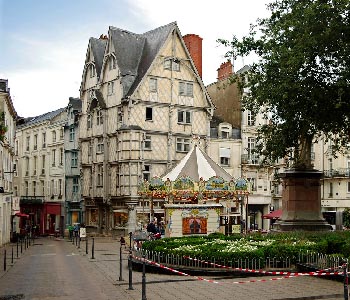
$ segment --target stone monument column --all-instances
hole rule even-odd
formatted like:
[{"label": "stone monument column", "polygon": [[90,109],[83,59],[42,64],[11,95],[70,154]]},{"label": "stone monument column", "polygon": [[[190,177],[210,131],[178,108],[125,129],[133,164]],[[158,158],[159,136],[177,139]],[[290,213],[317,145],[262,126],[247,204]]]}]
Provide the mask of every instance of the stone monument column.
[{"label": "stone monument column", "polygon": [[322,172],[315,170],[298,170],[292,169],[279,174],[283,181],[282,204],[282,218],[274,224],[273,231],[328,231],[332,230],[332,226],[324,220],[321,213],[321,184],[320,179],[324,176]]},{"label": "stone monument column", "polygon": [[136,210],[134,205],[128,205],[128,221],[127,225],[128,233],[131,232],[135,232],[136,228]]}]

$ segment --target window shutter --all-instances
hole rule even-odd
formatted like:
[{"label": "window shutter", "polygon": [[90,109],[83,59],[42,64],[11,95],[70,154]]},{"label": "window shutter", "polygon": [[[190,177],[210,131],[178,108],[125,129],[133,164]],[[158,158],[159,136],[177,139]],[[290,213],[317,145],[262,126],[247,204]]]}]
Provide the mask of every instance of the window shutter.
[{"label": "window shutter", "polygon": [[185,83],[181,82],[179,84],[179,95],[185,95]]},{"label": "window shutter", "polygon": [[189,96],[191,96],[192,98],[193,94],[193,84],[192,83],[188,83],[187,86],[187,91],[186,95]]}]

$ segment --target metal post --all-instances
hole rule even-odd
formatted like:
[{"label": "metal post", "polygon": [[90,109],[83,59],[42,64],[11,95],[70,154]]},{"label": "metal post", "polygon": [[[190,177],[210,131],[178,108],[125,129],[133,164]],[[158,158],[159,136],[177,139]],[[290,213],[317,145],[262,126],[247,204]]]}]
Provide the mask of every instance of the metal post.
[{"label": "metal post", "polygon": [[7,268],[6,263],[6,248],[4,251],[4,271],[6,271],[6,266]]},{"label": "metal post", "polygon": [[94,238],[92,238],[92,254],[91,259],[95,259],[94,254]]},{"label": "metal post", "polygon": [[122,276],[122,244],[120,244],[120,262],[119,267],[120,271],[119,276],[119,281],[123,281]]},{"label": "metal post", "polygon": [[86,235],[86,254],[88,254],[88,238]]},{"label": "metal post", "polygon": [[11,264],[13,264],[14,260],[14,253],[13,246],[12,244],[11,255]]},{"label": "metal post", "polygon": [[128,265],[129,271],[129,288],[127,289],[132,290],[133,290],[132,281],[132,247],[131,243],[132,239],[132,232],[130,232],[129,235],[129,239],[130,243],[129,250]]},{"label": "metal post", "polygon": [[21,255],[23,250],[23,244],[22,246],[23,239],[21,237]]},{"label": "metal post", "polygon": [[19,249],[18,236],[17,238],[16,249],[17,253],[16,251],[17,255],[16,256],[18,259],[19,253]]},{"label": "metal post", "polygon": [[78,233],[78,249],[80,249],[80,244],[81,238],[80,237],[80,233]]},{"label": "metal post", "polygon": [[343,268],[344,284],[344,300],[348,300],[348,293],[349,295],[348,288],[348,281],[347,266],[347,262],[345,261],[343,261]]},{"label": "metal post", "polygon": [[145,266],[145,254],[143,254],[143,264],[142,281],[142,300],[147,300],[146,295],[146,283]]}]

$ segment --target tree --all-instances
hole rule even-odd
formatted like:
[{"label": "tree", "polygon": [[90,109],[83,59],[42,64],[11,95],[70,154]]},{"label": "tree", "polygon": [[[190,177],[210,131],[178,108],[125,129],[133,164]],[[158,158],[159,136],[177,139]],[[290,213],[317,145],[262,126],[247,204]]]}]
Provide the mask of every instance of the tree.
[{"label": "tree", "polygon": [[295,169],[312,169],[311,160],[311,145],[321,138],[332,141],[332,155],[348,147],[350,128],[350,106],[349,102],[350,80],[350,0],[278,0],[266,6],[271,13],[269,17],[264,19],[258,19],[256,25],[251,26],[249,34],[240,41],[235,37],[230,41],[220,39],[219,42],[230,48],[225,56],[230,57],[245,56],[251,53],[256,53],[259,59],[251,65],[249,72],[242,76],[248,76],[248,81],[234,74],[233,81],[238,80],[241,88],[247,88],[251,91],[243,96],[242,107],[249,110],[254,114],[261,113],[271,120],[269,124],[261,126],[258,130],[258,142],[257,150],[266,159],[274,161],[279,158],[287,157],[291,159]]}]

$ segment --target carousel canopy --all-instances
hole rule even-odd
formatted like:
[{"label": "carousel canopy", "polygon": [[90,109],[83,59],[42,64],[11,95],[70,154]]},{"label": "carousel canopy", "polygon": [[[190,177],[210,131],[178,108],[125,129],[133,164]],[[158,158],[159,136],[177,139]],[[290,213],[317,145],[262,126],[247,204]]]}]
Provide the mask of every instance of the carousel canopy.
[{"label": "carousel canopy", "polygon": [[198,182],[202,177],[205,181],[214,176],[221,177],[226,181],[229,181],[233,179],[232,176],[217,164],[205,153],[195,144],[191,151],[189,151],[185,157],[169,172],[163,176],[162,175],[162,180],[165,181],[169,178],[172,182],[184,176],[189,176],[193,180]]}]

